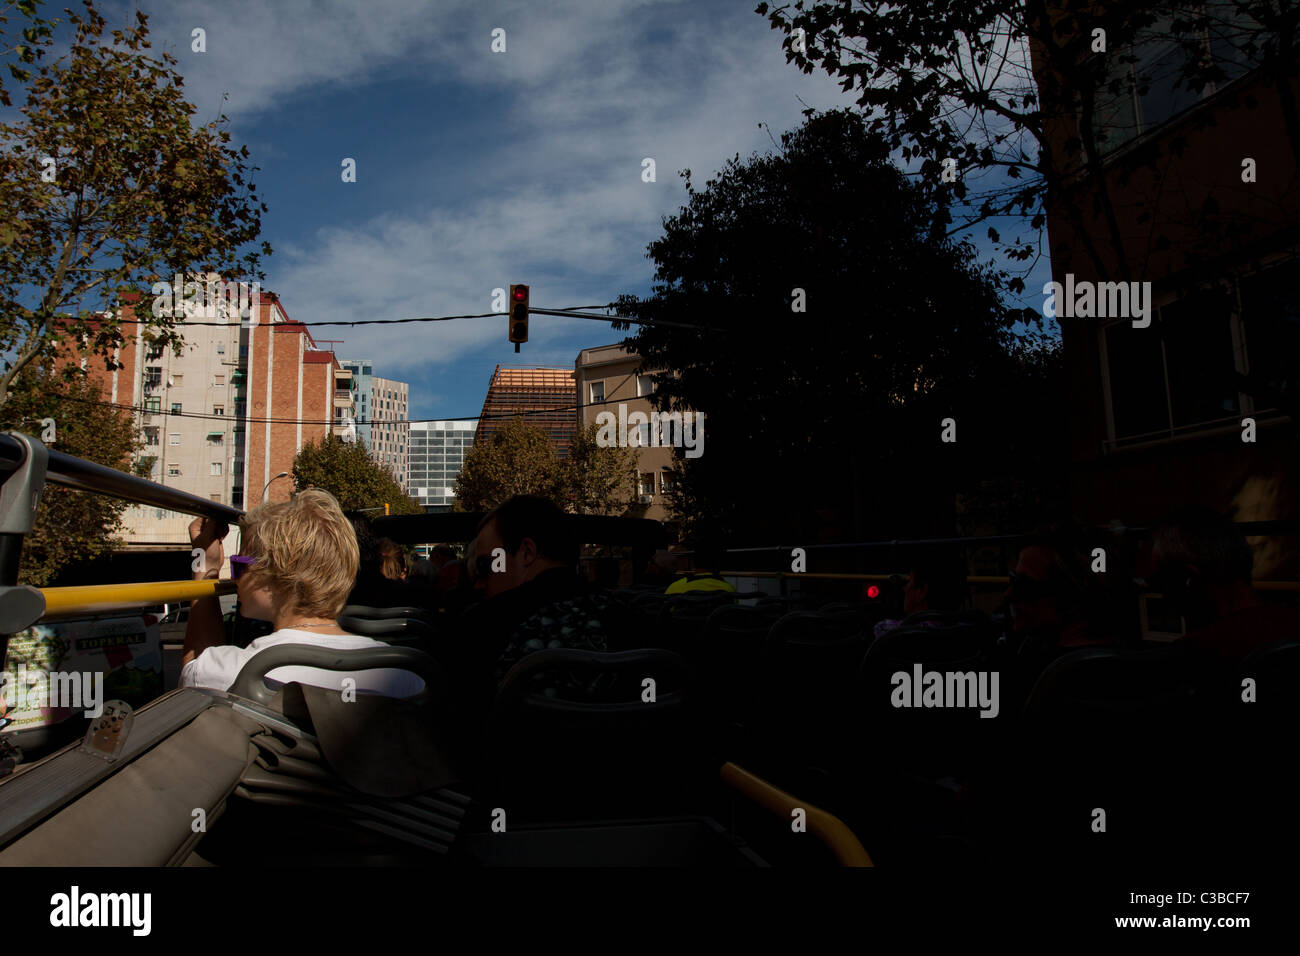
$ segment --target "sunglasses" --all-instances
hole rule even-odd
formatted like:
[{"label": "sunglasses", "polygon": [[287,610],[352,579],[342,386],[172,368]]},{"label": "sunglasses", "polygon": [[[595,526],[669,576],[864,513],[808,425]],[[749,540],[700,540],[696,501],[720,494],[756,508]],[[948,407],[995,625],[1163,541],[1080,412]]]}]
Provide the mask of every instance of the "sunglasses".
[{"label": "sunglasses", "polygon": [[231,565],[231,580],[237,580],[255,563],[256,559],[252,557],[236,555],[232,555],[229,560]]}]

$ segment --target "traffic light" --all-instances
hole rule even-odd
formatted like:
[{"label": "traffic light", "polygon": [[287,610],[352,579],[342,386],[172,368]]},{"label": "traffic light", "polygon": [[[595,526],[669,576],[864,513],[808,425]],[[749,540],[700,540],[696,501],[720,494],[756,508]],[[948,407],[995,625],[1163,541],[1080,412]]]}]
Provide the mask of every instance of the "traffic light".
[{"label": "traffic light", "polygon": [[529,289],[528,285],[511,284],[509,292],[508,340],[516,345],[515,352],[519,351],[519,344],[528,340]]},{"label": "traffic light", "polygon": [[385,514],[386,516],[390,514],[390,503],[385,502],[384,506]]}]

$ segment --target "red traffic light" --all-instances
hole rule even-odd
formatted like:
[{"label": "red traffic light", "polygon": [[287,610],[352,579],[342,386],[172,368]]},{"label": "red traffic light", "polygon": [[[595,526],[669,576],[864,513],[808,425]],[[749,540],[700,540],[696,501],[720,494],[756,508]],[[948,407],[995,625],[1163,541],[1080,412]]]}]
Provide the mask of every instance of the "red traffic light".
[{"label": "red traffic light", "polygon": [[873,600],[879,597],[880,593],[880,589],[877,585],[873,584],[868,586],[866,593],[868,598]]},{"label": "red traffic light", "polygon": [[513,298],[517,302],[523,302],[527,300],[529,292],[527,285],[516,285],[512,287]]}]

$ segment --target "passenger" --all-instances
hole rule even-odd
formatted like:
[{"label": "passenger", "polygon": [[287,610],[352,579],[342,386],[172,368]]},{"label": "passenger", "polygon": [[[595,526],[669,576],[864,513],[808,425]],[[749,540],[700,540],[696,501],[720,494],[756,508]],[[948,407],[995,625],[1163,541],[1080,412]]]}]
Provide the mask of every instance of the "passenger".
[{"label": "passenger", "polygon": [[[242,615],[274,622],[273,633],[253,640],[246,648],[225,645],[218,597],[194,601],[186,630],[180,685],[227,690],[245,664],[264,648],[286,644],[305,644],[337,650],[385,647],[380,641],[346,632],[335,623],[357,575],[359,552],[355,531],[330,493],[315,489],[302,491],[286,502],[260,504],[245,515],[242,524],[242,547],[251,562],[232,560],[232,576],[236,577]],[[423,690],[423,680],[407,671],[389,668],[354,672],[336,672],[310,667],[287,666],[274,669],[266,677],[273,683],[295,682],[342,690],[344,678],[353,678],[358,692],[406,698]],[[204,549],[207,572],[194,575],[199,580],[217,578],[224,559],[222,545],[228,526],[208,518],[198,518],[189,527],[191,546]]]},{"label": "passenger", "polygon": [[477,722],[484,718],[498,684],[516,662],[533,651],[562,647],[602,651],[620,649],[620,636],[629,632],[620,603],[608,594],[588,586],[576,573],[578,548],[570,532],[567,516],[548,499],[516,495],[483,518],[472,546],[470,569],[474,586],[485,599],[463,615],[455,661],[446,662],[459,676],[468,721]]},{"label": "passenger", "polygon": [[699,591],[718,591],[735,593],[736,589],[718,573],[723,564],[723,550],[711,540],[706,540],[696,546],[693,561],[695,569],[683,577],[679,578],[666,588],[665,593],[671,595]]},{"label": "passenger", "polygon": [[1154,529],[1150,559],[1153,570],[1148,583],[1169,597],[1185,620],[1188,632],[1176,644],[1215,659],[1240,659],[1252,651],[1279,640],[1300,635],[1300,610],[1264,603],[1252,585],[1253,555],[1247,540],[1230,520],[1207,508],[1190,508],[1173,514]]},{"label": "passenger", "polygon": [[[932,611],[955,612],[963,606],[967,598],[966,565],[958,555],[942,551],[918,552],[911,563],[912,567],[903,590],[902,618],[882,620],[874,626],[874,634],[877,638],[906,624],[909,616]],[[937,627],[942,625],[941,621],[927,620],[914,623],[923,627]]]},{"label": "passenger", "polygon": [[387,539],[378,539],[373,535],[369,523],[363,518],[352,518],[352,524],[359,549],[359,567],[354,586],[347,600],[347,604],[378,608],[410,606],[425,606],[418,593],[404,581],[389,574],[397,565],[390,563],[386,569],[385,544],[392,550],[397,550],[397,546]]},{"label": "passenger", "polygon": [[380,559],[380,568],[382,575],[390,580],[403,581],[407,579],[408,575],[407,557],[404,550],[395,542],[387,538],[380,538],[377,543]]}]

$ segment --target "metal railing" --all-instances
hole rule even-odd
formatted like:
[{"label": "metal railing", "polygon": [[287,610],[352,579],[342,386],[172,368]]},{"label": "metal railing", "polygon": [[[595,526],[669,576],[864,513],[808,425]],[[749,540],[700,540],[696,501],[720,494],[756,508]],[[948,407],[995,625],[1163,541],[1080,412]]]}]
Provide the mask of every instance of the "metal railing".
[{"label": "metal railing", "polygon": [[234,588],[230,581],[184,581],[91,587],[38,589],[17,584],[23,540],[31,531],[42,492],[47,483],[143,505],[235,523],[243,516],[241,510],[102,465],[49,449],[39,441],[19,432],[0,433],[0,665],[4,659],[9,635],[23,630],[45,617],[107,612],[227,593]]},{"label": "metal railing", "polygon": [[[52,484],[188,514],[205,516],[229,523],[238,522],[243,512],[235,508],[105,466],[74,457],[52,449],[46,449],[48,456],[44,479]],[[10,433],[0,434],[0,471],[15,471],[24,464],[26,453],[22,442]]]}]

